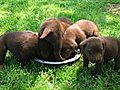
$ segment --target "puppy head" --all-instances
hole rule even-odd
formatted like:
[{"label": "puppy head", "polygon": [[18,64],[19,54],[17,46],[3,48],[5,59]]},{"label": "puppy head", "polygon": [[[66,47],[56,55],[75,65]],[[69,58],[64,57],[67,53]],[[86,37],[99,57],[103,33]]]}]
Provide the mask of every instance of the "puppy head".
[{"label": "puppy head", "polygon": [[41,25],[39,31],[38,39],[44,39],[45,38],[52,33],[52,34],[57,31],[58,33],[60,30],[60,25],[58,20],[54,18],[52,18],[45,20]]},{"label": "puppy head", "polygon": [[63,58],[68,59],[72,56],[73,56],[73,53],[75,55],[77,47],[78,47],[77,43],[73,40],[69,41],[64,41],[62,45],[62,48],[61,53],[62,57],[65,57]]},{"label": "puppy head", "polygon": [[59,18],[58,19],[58,20],[67,24],[72,25],[74,23],[70,22],[72,21],[65,17],[61,17]]},{"label": "puppy head", "polygon": [[91,61],[93,63],[101,62],[104,58],[102,57],[104,57],[104,53],[105,49],[104,41],[98,37],[91,37],[81,42],[79,46],[80,46],[81,53],[86,57],[90,60],[88,61]]}]

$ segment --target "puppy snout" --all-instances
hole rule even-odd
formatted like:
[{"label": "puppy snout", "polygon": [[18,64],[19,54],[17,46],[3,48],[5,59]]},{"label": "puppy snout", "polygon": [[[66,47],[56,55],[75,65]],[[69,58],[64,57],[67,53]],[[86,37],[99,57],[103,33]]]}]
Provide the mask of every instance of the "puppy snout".
[{"label": "puppy snout", "polygon": [[98,55],[97,55],[96,59],[98,60],[102,60],[103,58],[101,54],[100,54]]},{"label": "puppy snout", "polygon": [[63,58],[68,59],[69,58],[71,53],[69,52],[63,52],[62,55]]},{"label": "puppy snout", "polygon": [[102,55],[94,55],[96,56],[92,57],[90,61],[93,63],[97,63],[101,61],[102,61],[103,57],[102,59]]}]

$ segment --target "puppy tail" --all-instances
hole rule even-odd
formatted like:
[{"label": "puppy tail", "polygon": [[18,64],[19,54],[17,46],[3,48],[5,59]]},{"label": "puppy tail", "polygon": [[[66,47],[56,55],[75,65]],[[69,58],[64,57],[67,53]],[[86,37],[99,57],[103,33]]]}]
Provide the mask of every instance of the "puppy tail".
[{"label": "puppy tail", "polygon": [[43,39],[49,35],[52,31],[50,29],[46,28],[43,32],[41,36],[40,35],[40,39]]}]

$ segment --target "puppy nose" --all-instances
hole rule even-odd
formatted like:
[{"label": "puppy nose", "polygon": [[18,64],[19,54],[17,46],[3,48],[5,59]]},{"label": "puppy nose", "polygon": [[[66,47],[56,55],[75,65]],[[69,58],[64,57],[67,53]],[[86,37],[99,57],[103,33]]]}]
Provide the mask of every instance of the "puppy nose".
[{"label": "puppy nose", "polygon": [[102,60],[102,56],[101,55],[99,56],[95,55],[95,56],[89,58],[92,63],[97,63],[101,61]]},{"label": "puppy nose", "polygon": [[99,59],[95,61],[97,62],[95,63],[99,63],[101,60],[101,59]]},{"label": "puppy nose", "polygon": [[63,55],[62,53],[62,57],[66,59],[68,59],[69,55],[68,53],[64,53]]},{"label": "puppy nose", "polygon": [[96,60],[97,59],[93,59],[89,61],[91,61],[91,63],[97,63],[101,61],[100,59]]},{"label": "puppy nose", "polygon": [[101,55],[100,55],[95,58],[97,63],[98,62],[99,62],[103,59]]},{"label": "puppy nose", "polygon": [[96,63],[96,60],[91,60],[90,59],[91,63]]}]

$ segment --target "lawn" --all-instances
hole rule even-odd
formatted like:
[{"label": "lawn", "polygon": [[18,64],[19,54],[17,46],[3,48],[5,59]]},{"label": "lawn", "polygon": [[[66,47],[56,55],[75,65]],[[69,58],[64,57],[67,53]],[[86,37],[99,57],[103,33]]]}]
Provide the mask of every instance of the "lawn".
[{"label": "lawn", "polygon": [[[99,27],[100,33],[103,36],[113,36],[119,38],[120,38],[120,0],[0,0],[0,35],[1,35],[6,32],[15,31],[20,31],[31,30],[37,32],[42,21],[43,22],[46,18],[53,17],[65,17],[69,18],[72,22],[75,22],[81,19],[88,19],[94,21],[97,25]],[[104,68],[104,73],[95,78],[90,75],[90,71],[91,71],[93,65],[90,65],[90,68],[87,70],[83,70],[82,67],[82,56],[79,61],[78,61],[73,64],[59,66],[55,66],[43,65],[31,60],[31,64],[26,66],[25,69],[21,67],[19,62],[17,62],[17,58],[15,57],[9,52],[6,56],[5,65],[4,69],[0,69],[0,90],[120,90],[120,69],[117,73],[113,71],[114,62],[112,61],[106,66]]]}]

